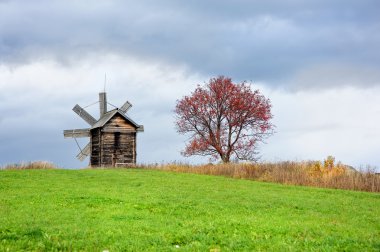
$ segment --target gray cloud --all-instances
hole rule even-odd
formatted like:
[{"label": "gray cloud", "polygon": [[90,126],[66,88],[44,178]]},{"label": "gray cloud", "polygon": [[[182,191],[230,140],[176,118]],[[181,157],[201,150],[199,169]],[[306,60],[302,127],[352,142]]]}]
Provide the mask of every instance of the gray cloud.
[{"label": "gray cloud", "polygon": [[[97,94],[103,87],[104,72],[107,72],[109,101],[118,106],[127,99],[134,104],[129,114],[136,122],[144,124],[146,131],[138,137],[138,161],[149,163],[165,161],[189,161],[179,155],[186,139],[175,132],[172,113],[176,99],[188,94],[211,76],[219,74],[229,75],[236,81],[245,79],[253,81],[272,100],[274,119],[278,131],[261,150],[265,159],[321,159],[328,155],[336,155],[338,159],[351,164],[379,164],[379,135],[376,126],[379,122],[378,97],[380,93],[380,76],[378,71],[380,63],[380,22],[378,1],[303,1],[299,0],[279,1],[228,0],[210,1],[116,1],[46,1],[0,0],[0,135],[0,164],[34,160],[49,160],[67,168],[83,167],[87,164],[74,160],[78,149],[73,139],[63,139],[62,129],[87,127],[71,110],[76,103],[85,106],[97,100]],[[98,107],[91,107],[87,110],[94,115],[98,114]],[[84,146],[87,140],[79,142]]]},{"label": "gray cloud", "polygon": [[289,84],[289,88],[297,90],[304,89],[308,89],[313,90],[321,88],[341,88],[346,86],[350,86],[352,87],[360,85],[362,87],[367,87],[380,86],[380,72],[376,67],[351,64],[330,64],[326,63],[326,64],[317,65],[302,69],[293,77],[291,84]]},{"label": "gray cloud", "polygon": [[[378,48],[380,41],[380,18],[378,14],[380,7],[378,1],[306,1],[243,1],[189,1],[185,2],[171,1],[99,1],[95,3],[88,1],[68,1],[62,2],[41,0],[32,2],[16,1],[0,2],[0,62],[22,63],[41,58],[53,57],[66,64],[84,57],[93,52],[109,52],[132,55],[142,58],[158,60],[171,63],[187,65],[192,71],[207,75],[225,74],[237,79],[260,80],[278,86],[286,80],[291,80],[293,75],[318,64],[355,62],[363,68],[380,66],[380,52]],[[362,82],[353,84],[360,86]]]},{"label": "gray cloud", "polygon": [[[158,62],[147,62],[138,60],[130,56],[109,54],[92,54],[91,56],[63,66],[53,60],[42,60],[27,64],[10,67],[0,65],[0,134],[0,166],[9,163],[36,160],[48,160],[67,168],[75,168],[87,166],[88,161],[82,162],[76,161],[75,156],[79,151],[74,139],[63,139],[63,129],[84,128],[89,126],[71,110],[77,102],[97,119],[99,112],[99,104],[94,104],[98,99],[98,92],[103,90],[103,84],[104,72],[107,72],[107,85],[108,101],[116,106],[121,106],[127,99],[134,105],[128,115],[138,123],[144,125],[146,130],[138,136],[138,162],[149,163],[184,159],[180,155],[184,139],[175,132],[172,112],[176,99],[190,92],[200,80],[197,75],[190,75],[183,66],[163,65]],[[86,145],[89,139],[77,139],[82,147]]]}]

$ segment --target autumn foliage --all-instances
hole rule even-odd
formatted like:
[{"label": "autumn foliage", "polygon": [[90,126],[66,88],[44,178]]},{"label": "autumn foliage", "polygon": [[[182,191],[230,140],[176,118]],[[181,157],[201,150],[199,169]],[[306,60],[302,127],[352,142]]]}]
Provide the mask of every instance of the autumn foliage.
[{"label": "autumn foliage", "polygon": [[262,141],[272,133],[273,125],[269,122],[272,117],[270,101],[263,96],[258,90],[252,91],[249,85],[245,82],[238,84],[233,83],[230,78],[221,76],[219,77],[210,79],[204,86],[198,86],[190,96],[186,96],[177,101],[175,110],[176,118],[176,125],[179,133],[190,135],[190,140],[183,152],[184,156],[199,155],[206,156],[210,155],[216,159],[220,158],[225,164],[233,158],[240,160],[255,160],[257,157],[257,144]]}]

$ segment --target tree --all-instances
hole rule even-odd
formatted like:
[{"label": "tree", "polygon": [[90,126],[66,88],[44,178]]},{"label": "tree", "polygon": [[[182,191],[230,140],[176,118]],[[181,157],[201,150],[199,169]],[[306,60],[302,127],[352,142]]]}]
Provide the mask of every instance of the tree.
[{"label": "tree", "polygon": [[258,90],[252,91],[250,87],[245,81],[239,84],[233,83],[230,78],[220,76],[216,78],[212,78],[202,86],[199,85],[190,96],[186,96],[177,101],[175,110],[176,124],[177,131],[182,134],[190,134],[189,142],[186,146],[182,154],[186,156],[196,155],[207,156],[211,155],[215,159],[219,158],[226,163],[233,157],[239,160],[246,160],[257,161],[257,144],[273,133],[273,125],[269,122],[272,117],[270,100],[265,98]]}]

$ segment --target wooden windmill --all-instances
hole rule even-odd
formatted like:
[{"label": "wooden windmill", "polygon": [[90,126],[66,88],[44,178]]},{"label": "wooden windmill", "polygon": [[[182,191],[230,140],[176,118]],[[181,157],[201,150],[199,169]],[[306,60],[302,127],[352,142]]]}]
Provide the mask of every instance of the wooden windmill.
[{"label": "wooden windmill", "polygon": [[145,131],[143,125],[139,125],[127,116],[126,113],[132,106],[127,100],[122,107],[107,111],[107,100],[105,92],[99,93],[100,115],[99,121],[93,117],[81,107],[77,103],[72,110],[76,113],[91,126],[90,128],[80,129],[64,130],[64,138],[73,138],[90,137],[90,141],[80,152],[77,156],[78,159],[82,161],[88,156],[90,156],[90,167],[108,167],[121,165],[136,164],[136,133]]}]

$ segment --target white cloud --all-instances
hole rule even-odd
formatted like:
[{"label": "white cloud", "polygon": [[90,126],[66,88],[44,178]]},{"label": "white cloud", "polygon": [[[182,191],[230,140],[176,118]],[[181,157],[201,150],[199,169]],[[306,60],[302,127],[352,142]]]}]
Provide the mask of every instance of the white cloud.
[{"label": "white cloud", "polygon": [[[183,138],[175,133],[172,112],[176,100],[187,94],[199,83],[205,79],[193,74],[189,74],[183,66],[173,66],[158,62],[146,62],[130,57],[122,57],[112,54],[100,55],[95,55],[68,65],[63,65],[52,60],[48,60],[10,67],[4,65],[0,66],[1,111],[2,116],[0,122],[2,129],[23,132],[12,137],[3,132],[0,137],[14,143],[0,149],[2,154],[2,163],[15,162],[29,158],[40,159],[49,155],[42,151],[49,151],[55,162],[68,167],[77,167],[85,165],[73,161],[77,150],[75,142],[67,139],[63,141],[62,130],[70,128],[88,127],[71,109],[77,103],[84,107],[98,100],[98,92],[103,90],[104,84],[104,73],[107,72],[107,83],[108,101],[116,106],[120,106],[128,99],[133,105],[129,115],[138,123],[144,124],[146,132],[139,135],[138,153],[140,162],[160,162],[164,160],[172,160],[181,159],[179,152]],[[41,146],[34,148],[30,146],[33,142],[37,144],[41,142],[52,145],[50,150]],[[96,117],[98,116],[98,104],[86,109]],[[70,157],[64,150],[60,156],[57,152],[53,155],[52,151],[61,150],[70,148]],[[179,148],[175,152],[172,148]]]},{"label": "white cloud", "polygon": [[[177,99],[189,94],[197,85],[207,81],[209,77],[190,73],[184,66],[176,66],[157,61],[147,61],[129,57],[111,54],[95,55],[66,65],[50,60],[37,61],[29,64],[10,67],[4,65],[0,66],[0,95],[1,99],[0,110],[0,124],[3,131],[0,135],[1,141],[8,143],[0,148],[1,163],[17,162],[27,160],[48,159],[67,168],[83,167],[87,163],[79,163],[74,157],[78,150],[74,141],[70,139],[63,139],[62,129],[88,127],[71,109],[78,102],[82,107],[98,100],[98,92],[102,91],[104,83],[104,73],[107,72],[107,89],[109,102],[117,106],[122,105],[127,98],[134,105],[128,114],[138,123],[144,124],[145,132],[138,135],[138,161],[146,163],[167,162],[175,160],[193,162],[206,162],[207,158],[184,158],[179,155],[187,136],[177,135],[174,126],[173,110]],[[277,127],[277,133],[267,140],[268,144],[260,146],[263,160],[323,159],[330,154],[345,163],[357,166],[367,164],[378,165],[380,161],[376,150],[380,149],[380,135],[377,129],[380,122],[380,110],[378,100],[380,88],[361,89],[350,87],[320,91],[308,91],[288,92],[281,89],[272,89],[262,83],[252,86],[259,89],[272,100],[273,105],[274,123]],[[98,116],[98,105],[87,108],[94,116]],[[18,132],[17,134],[8,134],[9,131]],[[82,147],[87,141],[81,141]]]},{"label": "white cloud", "polygon": [[[185,137],[176,135],[172,115],[176,100],[189,93],[198,84],[208,80],[211,75],[220,74],[230,76],[237,81],[245,79],[266,82],[261,87],[272,102],[278,133],[268,140],[268,144],[261,148],[265,159],[319,159],[331,154],[349,164],[378,164],[379,135],[377,131],[379,112],[377,100],[380,94],[379,55],[379,26],[378,3],[372,0],[327,2],[283,1],[216,1],[193,1],[181,2],[169,0],[158,1],[111,1],[55,1],[37,0],[32,2],[0,0],[0,125],[0,141],[8,144],[0,146],[0,163],[24,160],[49,158],[67,167],[78,167],[84,164],[72,161],[76,151],[75,143],[62,137],[62,129],[88,126],[70,110],[77,103],[84,106],[97,100],[98,94],[103,88],[105,72],[108,80],[107,88],[109,101],[119,107],[127,98],[135,106],[129,111],[132,118],[145,125],[146,132],[139,136],[139,161],[156,162],[182,159],[179,154]],[[87,109],[95,115],[99,114],[97,105]],[[6,132],[18,132],[14,135]]]},{"label": "white cloud", "polygon": [[266,160],[307,160],[311,159],[320,160],[331,154],[343,162],[357,167],[369,164],[379,166],[380,158],[376,150],[380,149],[380,134],[376,126],[380,124],[380,112],[378,98],[380,94],[380,88],[359,89],[350,87],[315,92],[315,91],[286,92],[282,90],[273,90],[268,92],[273,104],[274,122],[277,127],[277,133],[269,139],[267,145],[262,146],[262,152]]}]

